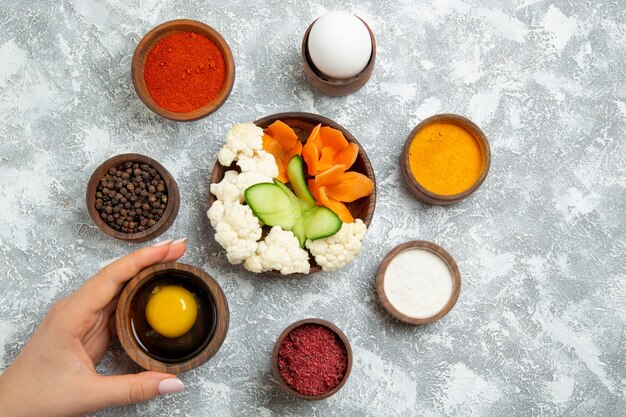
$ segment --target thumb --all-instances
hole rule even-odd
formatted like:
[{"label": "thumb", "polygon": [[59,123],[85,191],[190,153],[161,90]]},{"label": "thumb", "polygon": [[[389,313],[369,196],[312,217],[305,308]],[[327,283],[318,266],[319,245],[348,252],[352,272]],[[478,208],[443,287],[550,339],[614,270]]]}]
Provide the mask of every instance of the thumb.
[{"label": "thumb", "polygon": [[108,376],[100,376],[101,381],[97,384],[97,397],[95,402],[99,403],[99,408],[136,403],[145,401],[161,395],[171,394],[181,392],[186,388],[183,382],[174,375],[170,374],[154,372],[144,372],[135,374]]}]

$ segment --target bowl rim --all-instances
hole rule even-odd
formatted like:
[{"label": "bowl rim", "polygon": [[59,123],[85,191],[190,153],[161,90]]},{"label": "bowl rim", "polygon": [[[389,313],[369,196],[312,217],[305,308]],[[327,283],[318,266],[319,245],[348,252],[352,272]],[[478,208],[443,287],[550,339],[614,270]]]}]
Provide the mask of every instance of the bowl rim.
[{"label": "bowl rim", "polygon": [[[456,203],[464,199],[475,192],[482,184],[485,180],[489,172],[491,164],[491,150],[489,142],[486,136],[480,127],[466,117],[457,114],[447,113],[442,113],[431,116],[423,120],[415,126],[406,138],[400,158],[401,170],[405,183],[415,197],[426,203],[438,205],[444,205]],[[435,123],[447,123],[454,124],[466,130],[475,138],[479,145],[483,154],[484,162],[481,174],[469,188],[459,193],[447,195],[433,192],[421,185],[414,176],[411,170],[409,156],[410,147],[417,133],[425,127]]]},{"label": "bowl rim", "polygon": [[[384,308],[393,316],[399,320],[409,324],[417,325],[422,324],[428,324],[439,320],[450,312],[457,302],[460,294],[462,284],[460,271],[458,266],[451,254],[442,247],[432,242],[423,240],[412,240],[398,245],[388,252],[379,265],[376,275],[376,288],[379,299]],[[439,312],[429,317],[419,318],[408,316],[398,310],[388,299],[384,287],[385,275],[388,267],[392,260],[399,254],[414,249],[427,250],[436,255],[445,262],[451,272],[453,283],[452,290],[449,299]]]},{"label": "bowl rim", "polygon": [[313,26],[319,17],[314,20],[307,28],[303,36],[301,48],[301,57],[305,74],[314,86],[321,91],[329,95],[342,96],[348,95],[354,93],[364,86],[372,75],[375,65],[377,48],[374,34],[370,27],[365,20],[358,16],[353,15],[363,22],[369,33],[372,45],[371,55],[369,60],[365,67],[356,75],[345,79],[330,77],[326,75],[315,66],[310,56],[308,49],[308,41],[311,30]]},{"label": "bowl rim", "polygon": [[[233,88],[235,79],[235,64],[232,52],[227,42],[217,30],[202,22],[189,19],[176,19],[161,23],[150,30],[144,35],[135,48],[131,63],[131,76],[134,88],[141,101],[153,112],[165,118],[176,121],[194,121],[210,115],[219,109],[228,98]],[[219,48],[224,58],[226,68],[224,85],[216,97],[211,102],[204,106],[189,112],[174,112],[161,107],[152,99],[144,79],[144,67],[147,56],[154,45],[165,36],[184,31],[194,32],[207,37]]]},{"label": "bowl rim", "polygon": [[[277,338],[272,351],[271,360],[271,364],[272,372],[279,386],[289,394],[298,398],[310,401],[323,400],[335,394],[344,386],[348,379],[352,370],[353,358],[352,348],[348,339],[344,332],[337,326],[331,322],[320,318],[311,317],[296,321],[284,329]],[[300,393],[286,383],[280,374],[278,364],[278,359],[280,346],[287,335],[296,328],[305,324],[317,324],[326,327],[332,331],[338,336],[345,346],[347,357],[347,365],[345,374],[339,384],[331,390],[323,394],[317,395],[306,395]]]},{"label": "bowl rim", "polygon": [[[372,180],[374,184],[373,193],[364,198],[368,198],[368,208],[364,217],[354,217],[361,219],[368,229],[372,222],[376,206],[377,196],[377,187],[376,178],[373,166],[362,145],[347,129],[330,119],[314,113],[302,112],[282,112],[269,115],[256,120],[252,123],[264,129],[266,128],[261,125],[268,125],[277,120],[293,119],[297,119],[314,123],[320,123],[324,126],[328,126],[340,130],[348,141],[356,143],[359,147],[359,157],[362,158],[365,168],[365,172],[361,172]],[[318,272],[322,270],[318,265],[310,267],[310,271],[304,274],[296,273],[284,275],[275,270],[265,272],[260,274],[278,274],[285,277],[303,276]],[[213,185],[213,181],[219,174],[220,169],[227,169],[230,167],[223,167],[217,159],[211,171],[210,182]],[[209,207],[216,201],[216,197],[209,191]]]},{"label": "bowl rim", "polygon": [[[136,153],[126,153],[113,156],[102,162],[93,172],[87,184],[85,200],[88,212],[93,222],[105,233],[110,236],[124,241],[140,243],[150,240],[159,236],[167,230],[173,223],[178,214],[180,203],[180,194],[178,186],[174,178],[168,170],[156,160],[147,156]],[[163,179],[166,185],[168,196],[168,202],[164,213],[155,225],[143,231],[134,233],[126,233],[117,231],[112,228],[101,218],[99,213],[95,206],[97,187],[104,175],[110,168],[118,166],[126,162],[132,162],[145,163],[156,169]]]},{"label": "bowl rim", "polygon": [[[116,319],[117,335],[126,354],[138,365],[145,369],[158,372],[178,374],[198,367],[206,362],[217,353],[222,346],[228,332],[230,317],[228,304],[225,294],[217,281],[202,269],[187,264],[176,262],[171,262],[153,265],[142,270],[126,284],[120,295],[116,310]],[[165,271],[184,271],[187,276],[205,287],[213,299],[216,309],[216,326],[212,337],[207,345],[195,356],[183,362],[177,363],[166,363],[153,358],[140,347],[132,333],[130,326],[130,307],[133,299],[144,284],[155,277],[156,273],[161,273]]]}]

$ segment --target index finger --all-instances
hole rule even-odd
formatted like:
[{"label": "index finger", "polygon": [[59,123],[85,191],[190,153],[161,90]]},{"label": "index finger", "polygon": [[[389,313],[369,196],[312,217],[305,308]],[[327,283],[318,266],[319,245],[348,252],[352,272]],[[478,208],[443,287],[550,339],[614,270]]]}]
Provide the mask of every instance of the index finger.
[{"label": "index finger", "polygon": [[145,247],[129,254],[106,266],[87,281],[71,296],[72,302],[80,312],[97,312],[106,306],[119,292],[125,283],[145,268],[158,263],[174,261],[181,257],[186,250],[186,241],[176,242],[159,246]]}]

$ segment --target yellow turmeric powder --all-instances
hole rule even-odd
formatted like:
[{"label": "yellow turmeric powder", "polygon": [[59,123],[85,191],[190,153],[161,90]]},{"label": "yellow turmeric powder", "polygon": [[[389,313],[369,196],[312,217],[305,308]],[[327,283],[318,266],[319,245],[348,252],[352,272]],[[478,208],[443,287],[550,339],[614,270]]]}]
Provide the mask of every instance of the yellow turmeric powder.
[{"label": "yellow turmeric powder", "polygon": [[471,187],[480,176],[485,163],[483,151],[475,137],[468,131],[462,127],[451,123],[434,123],[424,127],[415,135],[409,149],[409,162],[411,171],[415,179],[426,189],[437,194],[448,195],[460,193]]}]

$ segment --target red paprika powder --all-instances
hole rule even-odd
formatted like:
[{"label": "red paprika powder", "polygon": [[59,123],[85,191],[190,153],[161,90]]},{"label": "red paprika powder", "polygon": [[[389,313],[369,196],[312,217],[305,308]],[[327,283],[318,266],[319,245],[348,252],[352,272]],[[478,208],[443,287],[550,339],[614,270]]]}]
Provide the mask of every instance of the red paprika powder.
[{"label": "red paprika powder", "polygon": [[294,329],[285,337],[280,346],[278,356],[278,364],[279,372],[284,381],[295,390],[304,395],[320,395],[329,392],[340,384],[346,373],[348,361],[346,347],[337,334],[325,326],[317,324],[304,324]]},{"label": "red paprika powder", "polygon": [[226,75],[225,59],[216,44],[205,36],[192,32],[180,32],[162,38],[153,46],[147,56],[144,68],[144,78],[149,92],[153,100],[161,107],[170,111],[179,113],[192,111],[207,105],[218,95],[224,84]]}]

